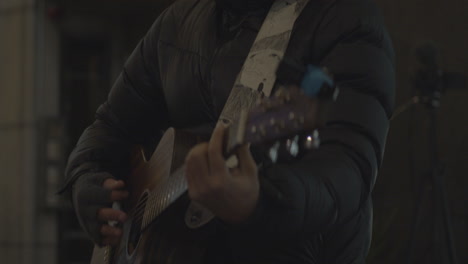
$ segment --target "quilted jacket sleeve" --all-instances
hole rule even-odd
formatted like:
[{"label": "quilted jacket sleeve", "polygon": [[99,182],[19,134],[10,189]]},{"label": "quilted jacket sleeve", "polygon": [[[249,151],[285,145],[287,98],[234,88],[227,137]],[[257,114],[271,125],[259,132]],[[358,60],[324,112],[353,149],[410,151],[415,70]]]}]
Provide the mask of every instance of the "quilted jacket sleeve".
[{"label": "quilted jacket sleeve", "polygon": [[157,53],[160,28],[165,16],[163,12],[152,26],[145,37],[140,42],[127,61],[121,73],[109,93],[107,101],[101,105],[97,111],[95,122],[85,130],[69,158],[68,165],[66,169],[67,179],[62,191],[67,190],[79,176],[88,171],[104,171],[111,172],[116,178],[122,178],[129,170],[128,160],[131,147],[135,144],[146,144],[153,139],[158,132],[167,127],[169,122],[166,104],[162,92]]},{"label": "quilted jacket sleeve", "polygon": [[334,106],[326,127],[321,131],[322,145],[320,149],[312,151],[299,160],[293,162],[273,165],[263,171],[260,199],[256,210],[245,226],[249,232],[262,232],[266,238],[277,238],[292,239],[330,230],[340,226],[356,215],[369,199],[383,155],[390,117],[393,109],[394,85],[393,49],[389,38],[377,9],[374,5],[366,1],[338,1],[329,9],[316,33],[318,42],[314,44],[313,51],[321,65],[329,69],[341,91],[339,98]]}]

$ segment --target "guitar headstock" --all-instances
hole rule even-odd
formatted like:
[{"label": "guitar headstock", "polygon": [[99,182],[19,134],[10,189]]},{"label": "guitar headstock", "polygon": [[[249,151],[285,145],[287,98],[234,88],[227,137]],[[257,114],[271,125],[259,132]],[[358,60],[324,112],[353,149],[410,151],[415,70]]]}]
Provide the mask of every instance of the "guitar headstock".
[{"label": "guitar headstock", "polygon": [[336,99],[337,93],[337,87],[323,82],[317,82],[317,80],[325,80],[323,75],[317,75],[317,71],[314,67],[313,73],[305,76],[310,78],[301,84],[301,88],[293,86],[280,88],[272,97],[260,100],[249,112],[245,111],[242,112],[238,121],[230,126],[228,133],[225,155],[229,157],[237,147],[245,143],[250,143],[253,145],[261,145],[266,146],[269,150],[270,157],[274,161],[285,152],[289,155],[295,157],[304,149],[318,148],[320,143],[318,129],[325,124],[326,116],[330,103]]},{"label": "guitar headstock", "polygon": [[293,86],[286,88],[282,86],[272,97],[262,99],[248,112],[241,112],[239,120],[230,126],[225,147],[225,153],[226,157],[230,156],[237,147],[245,143],[260,144],[268,148],[270,157],[274,162],[280,157],[297,157],[303,149],[319,148],[320,142],[318,129],[324,125],[330,102],[335,101],[338,95],[338,89],[335,85],[330,74],[327,69],[322,69],[312,65],[308,65],[307,70],[301,83],[301,87]]},{"label": "guitar headstock", "polygon": [[265,99],[261,101],[250,111],[246,126],[246,140],[252,143],[252,144],[271,141],[280,138],[286,137],[307,131],[311,131],[319,126],[317,116],[319,103],[316,98],[310,98],[301,93],[299,89],[295,87],[287,89],[282,89],[275,94],[272,99]]}]

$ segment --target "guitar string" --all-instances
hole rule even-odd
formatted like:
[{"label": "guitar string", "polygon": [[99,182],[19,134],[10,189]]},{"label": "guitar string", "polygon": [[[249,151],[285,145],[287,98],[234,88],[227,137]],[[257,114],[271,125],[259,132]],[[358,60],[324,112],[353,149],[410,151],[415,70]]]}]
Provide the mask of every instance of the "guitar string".
[{"label": "guitar string", "polygon": [[148,193],[148,194],[144,199],[140,199],[136,207],[130,211],[130,215],[133,215],[133,219],[144,222],[144,214],[148,207],[150,208],[146,223],[142,223],[142,227],[141,232],[147,226],[171,204],[176,200],[186,191],[187,187],[185,176],[182,172],[184,168],[180,168],[175,171],[171,177],[167,178],[167,180],[155,190]]}]

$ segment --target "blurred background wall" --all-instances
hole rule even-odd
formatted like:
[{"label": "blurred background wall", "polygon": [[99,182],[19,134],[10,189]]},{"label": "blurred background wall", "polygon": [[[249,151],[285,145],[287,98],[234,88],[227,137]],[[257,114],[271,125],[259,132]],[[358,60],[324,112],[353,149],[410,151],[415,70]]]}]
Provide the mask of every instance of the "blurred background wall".
[{"label": "blurred background wall", "polygon": [[[67,200],[53,194],[63,179],[63,168],[68,154],[84,128],[91,123],[95,109],[102,102],[129,54],[157,16],[172,1],[168,0],[80,0],[0,0],[0,150],[0,254],[3,263],[87,263],[92,247],[80,230]],[[431,241],[439,234],[434,232],[435,212],[432,186],[426,174],[431,170],[430,146],[436,144],[445,170],[444,176],[451,213],[459,263],[468,263],[468,193],[468,128],[467,89],[447,90],[442,98],[440,110],[437,115],[437,139],[430,139],[428,131],[429,119],[428,110],[423,105],[417,105],[393,119],[385,159],[374,193],[375,204],[374,240],[368,263],[403,263],[407,257],[415,208],[422,208],[422,221],[418,224],[412,263],[447,263],[442,259],[438,259],[434,253],[444,246]],[[393,39],[397,57],[397,106],[407,102],[415,92],[409,81],[415,67],[414,48],[430,40],[440,49],[440,66],[448,71],[468,72],[468,20],[468,0],[375,0],[386,17],[387,25]],[[422,204],[416,203],[419,191],[424,190]]]},{"label": "blurred background wall", "polygon": [[63,179],[63,171],[67,156],[84,127],[91,122],[95,109],[103,101],[126,58],[154,20],[170,1],[80,0],[0,0],[0,146],[3,151],[0,155],[0,247],[1,263],[87,263],[91,252],[91,245],[79,228],[70,205],[67,200],[54,194]]},{"label": "blurred background wall", "polygon": [[[36,223],[42,220],[42,214],[38,214],[35,202],[36,192],[35,187],[38,182],[36,170],[37,144],[35,136],[37,131],[35,110],[35,55],[36,45],[34,37],[35,33],[35,18],[34,1],[8,1],[1,0],[0,5],[0,125],[0,147],[4,152],[0,154],[0,166],[1,170],[0,185],[0,254],[5,255],[7,260],[22,263],[33,263],[33,250],[40,243],[36,238],[37,233],[35,227]],[[48,254],[50,247],[46,237],[40,242],[43,253]],[[43,226],[55,231],[52,220]]]}]

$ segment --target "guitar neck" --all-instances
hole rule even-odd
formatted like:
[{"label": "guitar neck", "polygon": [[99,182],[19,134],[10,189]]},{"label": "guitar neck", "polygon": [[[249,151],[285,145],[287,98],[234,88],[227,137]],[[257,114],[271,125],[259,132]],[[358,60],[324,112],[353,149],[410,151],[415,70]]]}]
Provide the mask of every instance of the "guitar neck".
[{"label": "guitar neck", "polygon": [[[224,154],[225,158],[230,157],[235,151],[240,146],[247,143],[254,145],[268,143],[293,135],[299,134],[305,131],[312,131],[324,123],[323,118],[316,118],[315,114],[320,115],[324,114],[318,111],[319,105],[319,101],[310,99],[314,104],[309,104],[307,102],[294,106],[279,108],[277,106],[284,102],[275,102],[262,105],[253,109],[249,112],[243,110],[240,115],[239,119],[229,126],[225,140],[225,145]],[[307,117],[307,114],[313,114],[313,118]]]},{"label": "guitar neck", "polygon": [[185,166],[183,166],[178,169],[165,181],[157,188],[148,193],[148,199],[146,203],[146,208],[143,216],[142,229],[143,230],[150,224],[167,208],[188,190],[188,185],[185,176]]}]

